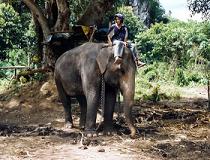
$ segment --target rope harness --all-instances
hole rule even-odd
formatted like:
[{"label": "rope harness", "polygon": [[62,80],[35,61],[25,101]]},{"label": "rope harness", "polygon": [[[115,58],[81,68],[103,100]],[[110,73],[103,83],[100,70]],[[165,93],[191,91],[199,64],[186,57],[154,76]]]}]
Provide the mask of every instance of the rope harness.
[{"label": "rope harness", "polygon": [[92,33],[89,39],[89,42],[92,42],[93,41],[93,37],[95,33],[96,29],[97,31],[97,25],[96,27],[94,24]]}]

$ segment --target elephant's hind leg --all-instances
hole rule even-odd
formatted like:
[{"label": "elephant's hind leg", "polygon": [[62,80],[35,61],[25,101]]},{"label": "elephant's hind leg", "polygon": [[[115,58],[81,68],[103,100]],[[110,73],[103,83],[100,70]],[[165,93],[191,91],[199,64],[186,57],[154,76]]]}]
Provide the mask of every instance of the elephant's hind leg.
[{"label": "elephant's hind leg", "polygon": [[86,98],[83,94],[83,96],[78,96],[76,97],[79,103],[80,107],[81,114],[80,115],[80,128],[83,129],[85,128],[86,119],[87,109],[87,103]]},{"label": "elephant's hind leg", "polygon": [[71,109],[71,99],[67,94],[63,88],[62,83],[61,84],[60,80],[57,80],[55,79],[56,84],[59,96],[60,99],[63,105],[65,114],[65,127],[67,128],[71,128],[73,127],[73,123]]}]

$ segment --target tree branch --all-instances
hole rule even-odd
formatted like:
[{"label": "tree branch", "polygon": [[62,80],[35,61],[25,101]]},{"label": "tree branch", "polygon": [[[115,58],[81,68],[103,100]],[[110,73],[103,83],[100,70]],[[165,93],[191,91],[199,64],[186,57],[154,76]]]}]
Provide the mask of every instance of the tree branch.
[{"label": "tree branch", "polygon": [[111,9],[114,2],[114,0],[91,0],[88,7],[87,8],[85,12],[82,17],[78,20],[77,24],[81,25],[90,26],[95,25],[99,25],[102,21],[105,14],[109,9]]},{"label": "tree branch", "polygon": [[69,20],[70,12],[68,2],[65,0],[56,0],[57,5],[58,9],[58,15],[56,23],[54,27],[54,31],[68,31],[69,29]]},{"label": "tree branch", "polygon": [[42,11],[32,0],[22,0],[25,4],[35,16],[40,24],[41,27],[43,32],[44,37],[46,40],[46,38],[50,33],[49,25],[48,24],[47,20]]}]

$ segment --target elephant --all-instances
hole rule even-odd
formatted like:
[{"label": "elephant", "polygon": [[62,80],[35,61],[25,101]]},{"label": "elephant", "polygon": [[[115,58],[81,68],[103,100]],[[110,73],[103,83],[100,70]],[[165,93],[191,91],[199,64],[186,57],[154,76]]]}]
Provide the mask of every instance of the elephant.
[{"label": "elephant", "polygon": [[99,43],[87,42],[82,45],[72,49],[66,52],[58,58],[55,65],[54,76],[57,89],[60,100],[64,106],[65,118],[65,123],[66,127],[72,128],[73,124],[71,112],[71,97],[75,97],[79,103],[81,112],[80,117],[80,127],[84,129],[84,133],[90,136],[97,136],[96,123],[96,119],[98,107],[100,103],[101,95],[100,96],[101,91],[102,77],[103,77],[105,85],[104,108],[104,124],[103,128],[105,133],[109,133],[113,131],[113,116],[114,108],[116,101],[116,99],[118,88],[122,94],[123,98],[124,109],[123,110],[125,117],[126,122],[131,132],[131,137],[134,137],[136,133],[136,129],[133,123],[131,113],[132,108],[134,100],[135,86],[135,80],[136,66],[130,49],[125,47],[121,64],[115,64],[114,61],[113,47],[108,46],[106,43]]}]

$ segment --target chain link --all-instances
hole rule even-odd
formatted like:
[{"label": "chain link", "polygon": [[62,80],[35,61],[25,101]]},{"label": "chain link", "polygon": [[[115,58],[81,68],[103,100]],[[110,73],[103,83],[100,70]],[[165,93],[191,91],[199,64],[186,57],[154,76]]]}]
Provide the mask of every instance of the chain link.
[{"label": "chain link", "polygon": [[102,116],[104,119],[104,109],[105,105],[104,107],[105,103],[105,86],[104,75],[102,75],[101,80],[101,93],[100,106],[102,110]]},{"label": "chain link", "polygon": [[[103,121],[104,116],[104,112],[105,108],[104,109],[105,105],[105,86],[104,75],[102,75],[101,80],[101,92],[100,96],[101,94],[100,99],[100,105],[102,112],[101,111],[102,115],[101,121]],[[120,99],[120,92],[118,89],[117,94],[117,102],[118,110],[117,117],[120,118],[120,114],[122,111]]]}]

